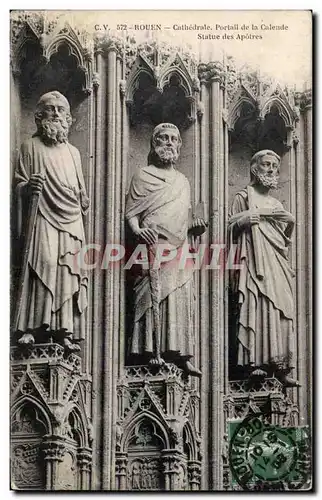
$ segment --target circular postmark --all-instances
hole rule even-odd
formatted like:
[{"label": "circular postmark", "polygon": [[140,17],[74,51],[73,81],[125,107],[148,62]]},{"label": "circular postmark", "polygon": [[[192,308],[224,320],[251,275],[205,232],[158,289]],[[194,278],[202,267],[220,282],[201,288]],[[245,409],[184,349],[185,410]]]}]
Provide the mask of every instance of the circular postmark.
[{"label": "circular postmark", "polygon": [[308,432],[301,428],[285,428],[267,423],[263,419],[263,415],[250,415],[237,425],[230,440],[229,451],[229,464],[233,479],[244,489],[299,489],[307,483],[310,475],[309,446]]}]

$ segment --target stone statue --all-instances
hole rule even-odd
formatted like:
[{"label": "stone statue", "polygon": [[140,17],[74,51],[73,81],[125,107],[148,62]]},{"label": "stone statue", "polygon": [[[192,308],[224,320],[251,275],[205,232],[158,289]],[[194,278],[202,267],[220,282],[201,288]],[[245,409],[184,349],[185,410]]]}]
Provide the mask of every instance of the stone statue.
[{"label": "stone statue", "polygon": [[87,285],[88,279],[84,270],[75,265],[80,251],[85,244],[84,228],[82,217],[89,209],[89,200],[86,193],[79,151],[68,142],[68,133],[72,121],[69,104],[66,98],[56,90],[43,95],[39,100],[36,108],[35,117],[37,132],[21,146],[20,155],[14,178],[18,212],[18,228],[25,236],[23,244],[26,261],[21,270],[21,280],[14,329],[20,336],[18,343],[22,345],[32,345],[35,341],[48,342],[53,338],[71,352],[80,350],[79,341],[84,339],[85,331],[85,317],[84,312],[87,306]]},{"label": "stone statue", "polygon": [[[198,236],[206,230],[206,222],[198,217],[189,225],[190,186],[186,177],[175,169],[175,164],[178,159],[182,142],[179,131],[175,125],[163,122],[155,128],[151,140],[151,148],[148,158],[148,166],[140,168],[133,175],[126,203],[126,219],[137,241],[147,245],[150,264],[158,245],[166,244],[180,252],[187,241],[188,231],[193,236]],[[191,265],[179,266],[178,259],[161,265],[160,269],[141,269],[134,286],[134,325],[129,350],[131,355],[143,355],[152,364],[162,364],[164,360],[174,362],[192,376],[200,376],[201,372],[191,364],[194,346],[192,327],[193,302],[192,287],[193,270]]]},{"label": "stone statue", "polygon": [[277,187],[280,168],[280,158],[273,150],[261,150],[252,157],[250,165],[251,182],[247,187],[236,194],[232,204],[229,221],[230,242],[237,244],[239,262],[241,269],[232,273],[231,286],[236,307],[235,311],[237,318],[237,349],[238,365],[250,367],[253,374],[264,372],[267,367],[274,367],[275,374],[288,386],[294,386],[298,383],[289,377],[291,373],[294,351],[292,279],[294,275],[287,258],[289,245],[295,222],[293,215],[286,211],[278,200],[270,195],[270,190]]}]

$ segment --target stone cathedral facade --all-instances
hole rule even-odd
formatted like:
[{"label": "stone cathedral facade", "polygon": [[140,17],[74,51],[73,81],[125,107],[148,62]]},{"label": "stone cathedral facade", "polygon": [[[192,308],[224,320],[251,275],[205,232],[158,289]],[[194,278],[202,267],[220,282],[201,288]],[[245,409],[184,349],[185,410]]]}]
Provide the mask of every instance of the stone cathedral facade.
[{"label": "stone cathedral facade", "polygon": [[[311,266],[312,232],[312,97],[310,88],[300,93],[263,78],[250,68],[239,72],[232,59],[196,61],[193,54],[153,41],[142,43],[109,35],[93,37],[58,19],[49,23],[40,15],[20,13],[12,17],[11,38],[11,167],[14,172],[20,146],[34,131],[34,110],[39,97],[50,90],[57,90],[68,98],[73,118],[69,139],[80,151],[85,184],[92,205],[84,221],[87,242],[105,247],[109,243],[126,244],[125,199],[135,167],[145,165],[152,131],[161,122],[174,123],[180,131],[183,143],[178,167],[191,184],[192,212],[202,203],[209,226],[201,241],[206,244],[226,242],[229,207],[235,194],[249,182],[249,159],[260,149],[272,149],[281,157],[280,182],[275,195],[295,217],[296,223],[289,259],[295,272],[294,289],[295,312],[294,331],[296,348],[295,375],[300,387],[285,388],[273,373],[255,383],[238,376],[230,352],[231,323],[228,272],[202,268],[193,274],[195,302],[193,321],[195,363],[202,372],[202,378],[186,376],[180,368],[170,362],[153,370],[148,364],[134,362],[128,355],[128,341],[131,330],[131,294],[127,273],[122,265],[101,269],[102,255],[97,256],[99,264],[89,272],[86,336],[79,353],[67,354],[59,343],[37,343],[25,350],[18,346],[13,336],[11,346],[11,479],[13,488],[25,490],[174,490],[181,491],[233,489],[228,460],[228,423],[266,410],[272,422],[285,426],[302,426],[311,424],[312,342],[312,271]],[[16,263],[18,244],[12,222],[12,292],[14,296],[19,267]]]}]

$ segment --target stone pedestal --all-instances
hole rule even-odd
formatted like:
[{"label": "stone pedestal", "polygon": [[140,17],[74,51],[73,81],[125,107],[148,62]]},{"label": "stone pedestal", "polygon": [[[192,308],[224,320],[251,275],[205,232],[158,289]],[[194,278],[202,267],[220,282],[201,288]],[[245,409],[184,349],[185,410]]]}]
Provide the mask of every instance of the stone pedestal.
[{"label": "stone pedestal", "polygon": [[195,490],[200,488],[200,439],[195,424],[194,412],[199,401],[199,395],[192,389],[190,380],[184,375],[183,371],[172,364],[166,364],[158,368],[152,368],[148,366],[131,366],[125,368],[125,374],[118,384],[118,416],[116,432],[116,460],[117,490],[160,490],[174,491]]},{"label": "stone pedestal", "polygon": [[69,490],[90,489],[91,437],[90,409],[87,398],[89,380],[81,373],[81,359],[73,353],[66,357],[63,347],[57,344],[40,344],[23,350],[15,347],[11,349],[11,400],[12,472],[13,488],[19,489]]}]

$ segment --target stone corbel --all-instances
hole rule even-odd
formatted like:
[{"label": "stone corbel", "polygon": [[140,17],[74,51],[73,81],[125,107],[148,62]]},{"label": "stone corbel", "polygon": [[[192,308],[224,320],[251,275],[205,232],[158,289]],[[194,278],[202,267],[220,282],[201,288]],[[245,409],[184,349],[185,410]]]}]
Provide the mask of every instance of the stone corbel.
[{"label": "stone corbel", "polygon": [[293,145],[293,135],[294,127],[292,126],[286,126],[287,136],[287,140],[285,144],[285,147],[286,151],[290,151],[292,149]]},{"label": "stone corbel", "polygon": [[190,109],[190,113],[188,117],[188,123],[189,125],[195,123],[197,117],[197,113],[196,98],[193,96],[186,96],[185,100],[189,103]]},{"label": "stone corbel", "polygon": [[120,95],[123,100],[126,92],[126,80],[120,80],[119,85]]},{"label": "stone corbel", "polygon": [[92,78],[92,84],[94,89],[98,89],[98,88],[100,85],[100,78],[99,73],[95,72],[94,71]]},{"label": "stone corbel", "polygon": [[292,139],[293,145],[295,148],[298,144],[299,142],[299,137],[295,130],[293,130],[292,135]]},{"label": "stone corbel", "polygon": [[197,116],[199,120],[200,122],[204,114],[205,110],[205,108],[203,102],[199,101],[197,107]]}]

